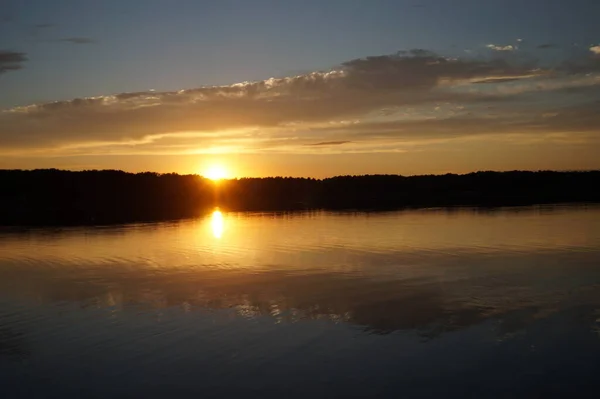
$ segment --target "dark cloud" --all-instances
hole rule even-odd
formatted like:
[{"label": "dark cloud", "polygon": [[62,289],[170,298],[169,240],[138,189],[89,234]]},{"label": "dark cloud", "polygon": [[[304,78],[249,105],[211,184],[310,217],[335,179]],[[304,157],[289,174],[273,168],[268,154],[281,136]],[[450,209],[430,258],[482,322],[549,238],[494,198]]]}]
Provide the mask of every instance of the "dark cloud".
[{"label": "dark cloud", "polygon": [[415,49],[410,51],[408,56],[403,55],[370,57],[350,61],[342,64],[348,73],[347,82],[348,86],[358,89],[384,91],[407,90],[428,90],[438,86],[441,80],[454,80],[494,78],[498,77],[507,78],[516,78],[531,73],[531,68],[508,63],[507,61],[501,59],[485,60],[487,61],[454,59],[439,56],[429,51],[420,49]]},{"label": "dark cloud", "polygon": [[71,37],[67,38],[63,38],[55,40],[61,42],[66,42],[74,44],[91,44],[96,42],[95,40],[90,38],[84,37]]},{"label": "dark cloud", "polygon": [[18,70],[23,68],[23,63],[27,61],[27,58],[25,53],[6,50],[0,50],[0,74],[10,71]]},{"label": "dark cloud", "polygon": [[548,43],[544,44],[541,44],[536,47],[539,49],[554,49],[560,47],[556,44],[552,43]]},{"label": "dark cloud", "polygon": [[557,69],[564,72],[571,74],[585,74],[596,73],[600,72],[600,55],[592,53],[586,56],[582,56],[564,61]]}]

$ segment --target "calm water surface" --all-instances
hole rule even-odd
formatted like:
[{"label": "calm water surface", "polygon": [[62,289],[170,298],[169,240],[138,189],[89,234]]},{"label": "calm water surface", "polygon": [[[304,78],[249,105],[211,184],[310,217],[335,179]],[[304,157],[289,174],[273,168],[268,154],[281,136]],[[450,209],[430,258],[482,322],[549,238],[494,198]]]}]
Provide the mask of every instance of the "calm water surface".
[{"label": "calm water surface", "polygon": [[600,208],[595,206],[493,209],[427,210],[369,214],[335,213],[265,214],[215,212],[200,219],[165,223],[66,229],[0,229],[0,384],[2,398],[95,397],[311,397],[598,397],[600,384]]}]

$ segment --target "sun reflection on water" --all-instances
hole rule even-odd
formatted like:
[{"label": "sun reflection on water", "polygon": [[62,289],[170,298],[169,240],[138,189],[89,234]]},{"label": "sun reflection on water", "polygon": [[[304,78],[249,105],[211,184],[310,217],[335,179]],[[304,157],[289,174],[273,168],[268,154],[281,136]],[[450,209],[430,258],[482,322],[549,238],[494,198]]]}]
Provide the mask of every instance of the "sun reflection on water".
[{"label": "sun reflection on water", "polygon": [[222,212],[217,209],[213,211],[211,218],[211,223],[212,233],[215,238],[219,239],[222,237],[224,229],[224,221]]}]

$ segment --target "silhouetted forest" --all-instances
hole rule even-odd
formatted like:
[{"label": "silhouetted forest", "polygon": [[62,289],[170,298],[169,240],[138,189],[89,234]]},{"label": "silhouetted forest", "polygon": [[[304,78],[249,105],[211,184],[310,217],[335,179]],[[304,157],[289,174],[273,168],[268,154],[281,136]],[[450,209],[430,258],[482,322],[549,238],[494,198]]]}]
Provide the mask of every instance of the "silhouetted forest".
[{"label": "silhouetted forest", "polygon": [[455,174],[411,176],[389,175],[343,176],[324,179],[271,177],[267,178],[243,178],[215,182],[196,175],[161,174],[148,172],[135,174],[112,170],[76,172],[47,169],[30,171],[18,170],[0,170],[0,225],[44,225],[101,224],[172,219],[195,216],[217,206],[230,211],[279,211],[305,209],[357,210],[387,210],[410,207],[465,206],[500,206],[578,202],[600,202],[600,171],[576,172],[559,172],[547,171],[479,172],[462,175]]}]

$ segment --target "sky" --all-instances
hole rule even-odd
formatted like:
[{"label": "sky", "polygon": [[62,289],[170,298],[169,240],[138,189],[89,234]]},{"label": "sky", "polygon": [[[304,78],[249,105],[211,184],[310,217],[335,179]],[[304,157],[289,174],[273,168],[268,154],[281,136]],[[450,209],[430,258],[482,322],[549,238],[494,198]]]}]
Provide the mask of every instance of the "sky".
[{"label": "sky", "polygon": [[227,169],[229,177],[276,175],[322,177],[337,175],[463,173],[479,170],[600,170],[600,1],[594,0],[206,0],[0,0],[0,168],[119,169],[134,172],[147,171],[201,174],[218,164]]}]

